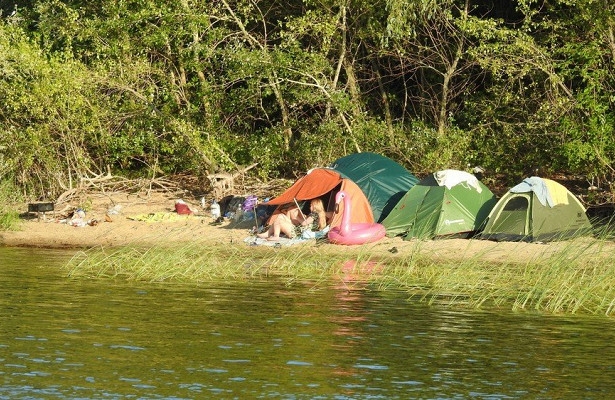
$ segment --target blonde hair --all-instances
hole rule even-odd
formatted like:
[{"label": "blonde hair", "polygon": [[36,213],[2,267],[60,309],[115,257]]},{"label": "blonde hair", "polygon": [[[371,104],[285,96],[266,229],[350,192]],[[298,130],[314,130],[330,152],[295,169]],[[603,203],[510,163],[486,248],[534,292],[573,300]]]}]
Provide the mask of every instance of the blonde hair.
[{"label": "blonde hair", "polygon": [[327,224],[326,219],[326,214],[324,209],[324,205],[321,199],[320,198],[316,198],[311,200],[311,204],[313,212],[317,213],[318,217],[318,230],[321,230],[325,228]]}]

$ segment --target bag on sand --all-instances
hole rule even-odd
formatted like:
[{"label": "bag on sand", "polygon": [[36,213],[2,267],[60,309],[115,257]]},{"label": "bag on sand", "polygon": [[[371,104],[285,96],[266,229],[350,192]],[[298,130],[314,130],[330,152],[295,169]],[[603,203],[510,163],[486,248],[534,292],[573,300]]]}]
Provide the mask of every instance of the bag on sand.
[{"label": "bag on sand", "polygon": [[221,213],[223,216],[228,217],[230,213],[235,213],[238,209],[241,209],[245,200],[245,197],[237,196],[227,196],[220,201]]},{"label": "bag on sand", "polygon": [[175,202],[175,211],[180,215],[190,215],[194,213],[184,201],[180,199]]},{"label": "bag on sand", "polygon": [[244,213],[253,212],[254,212],[255,209],[257,205],[257,196],[253,195],[251,195],[246,197],[244,202],[242,206]]}]

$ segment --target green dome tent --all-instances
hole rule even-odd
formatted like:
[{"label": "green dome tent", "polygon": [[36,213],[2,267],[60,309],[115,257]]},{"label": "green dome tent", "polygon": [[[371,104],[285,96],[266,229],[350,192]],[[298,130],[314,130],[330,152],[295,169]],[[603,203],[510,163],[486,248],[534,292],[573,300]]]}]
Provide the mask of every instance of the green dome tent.
[{"label": "green dome tent", "polygon": [[359,186],[367,198],[371,206],[375,221],[379,222],[384,219],[408,190],[418,182],[417,178],[396,162],[384,156],[369,152],[351,154],[333,162],[330,167],[343,176],[350,179]]},{"label": "green dome tent", "polygon": [[584,208],[578,199],[563,186],[551,180],[537,177],[530,177],[511,189],[500,199],[491,212],[481,238],[494,240],[517,241],[526,241],[531,242],[561,240],[589,233],[592,227],[586,215]]},{"label": "green dome tent", "polygon": [[405,235],[404,239],[408,240],[414,238],[429,239],[441,236],[467,237],[478,231],[482,226],[491,209],[497,202],[492,192],[473,175],[463,171],[445,170],[431,174],[411,188],[382,222],[385,227],[389,237]]}]

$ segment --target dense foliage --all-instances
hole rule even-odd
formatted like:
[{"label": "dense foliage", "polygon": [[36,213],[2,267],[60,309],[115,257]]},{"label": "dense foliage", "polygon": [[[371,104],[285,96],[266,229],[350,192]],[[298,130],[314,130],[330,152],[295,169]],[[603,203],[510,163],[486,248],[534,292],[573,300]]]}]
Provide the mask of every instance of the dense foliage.
[{"label": "dense foliage", "polygon": [[615,178],[615,5],[611,0],[440,0],[230,0],[208,1],[180,0],[29,0],[3,2],[0,24],[0,177],[30,197],[52,196],[75,185],[78,180],[110,171],[128,176],[181,172],[200,175],[258,162],[258,175],[266,178],[297,173],[355,151],[374,151],[391,157],[418,175],[440,168],[463,168],[480,164],[488,170],[506,174],[513,181],[540,168],[543,173],[564,172],[584,176],[607,188]]}]

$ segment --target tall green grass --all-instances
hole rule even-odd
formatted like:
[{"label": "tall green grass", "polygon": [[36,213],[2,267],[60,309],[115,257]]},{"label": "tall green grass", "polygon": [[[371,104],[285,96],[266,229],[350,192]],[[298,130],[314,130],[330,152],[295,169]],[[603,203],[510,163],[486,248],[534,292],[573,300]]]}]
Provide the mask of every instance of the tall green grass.
[{"label": "tall green grass", "polygon": [[14,210],[6,208],[2,208],[4,209],[0,209],[0,231],[9,231],[18,230],[20,226],[21,222],[19,218],[19,213]]},{"label": "tall green grass", "polygon": [[15,186],[6,180],[0,180],[0,231],[18,230],[21,223],[17,209],[17,205],[20,199],[20,195]]},{"label": "tall green grass", "polygon": [[401,264],[393,265],[381,279],[380,288],[392,286],[405,288],[413,297],[432,303],[451,305],[461,305],[475,308],[486,307],[501,307],[514,310],[528,309],[558,313],[584,313],[613,315],[615,306],[615,257],[612,244],[605,248],[605,243],[601,241],[591,241],[591,243],[575,243],[566,246],[552,255],[544,258],[536,258],[523,263],[515,262],[501,262],[497,263],[482,261],[480,257],[472,257],[461,260],[442,262],[425,262],[405,265]]},{"label": "tall green grass", "polygon": [[156,247],[145,248],[131,247],[116,249],[94,249],[77,254],[67,265],[70,276],[100,277],[152,281],[204,282],[215,280],[246,280],[271,278],[284,279],[289,285],[296,281],[312,281],[315,286],[332,284],[381,290],[401,289],[407,292],[410,299],[448,306],[479,308],[503,308],[513,310],[535,310],[553,313],[615,314],[615,248],[614,243],[600,239],[584,239],[560,245],[551,255],[536,257],[520,263],[511,253],[511,261],[495,262],[478,253],[453,259],[437,259],[423,250],[421,241],[395,255],[385,252],[373,253],[368,246],[352,252],[336,252],[316,247],[271,249],[239,245],[215,247],[194,243],[178,248]]}]

